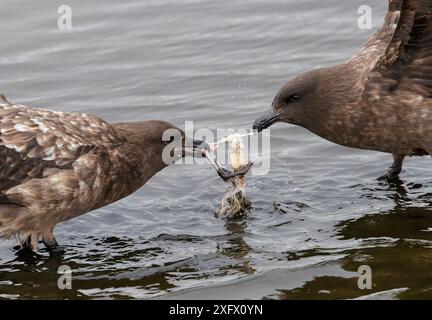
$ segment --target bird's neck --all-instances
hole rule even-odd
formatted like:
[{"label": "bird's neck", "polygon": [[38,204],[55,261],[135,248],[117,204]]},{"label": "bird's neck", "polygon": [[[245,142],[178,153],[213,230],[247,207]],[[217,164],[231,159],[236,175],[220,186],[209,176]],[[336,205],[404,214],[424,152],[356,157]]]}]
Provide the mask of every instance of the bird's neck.
[{"label": "bird's neck", "polygon": [[112,166],[112,169],[111,192],[106,198],[109,203],[116,201],[132,193],[141,187],[153,176],[167,166],[162,160],[162,152],[159,146],[149,141],[148,137],[149,133],[146,127],[145,123],[121,123],[113,125],[122,137],[124,137],[124,142],[120,145],[110,154]]},{"label": "bird's neck", "polygon": [[393,116],[376,116],[384,113],[384,108],[389,115],[393,115],[399,112],[394,105],[384,105],[384,102],[371,102],[366,95],[367,83],[364,77],[364,70],[351,62],[325,69],[318,91],[318,95],[322,101],[314,111],[313,116],[304,127],[316,134],[330,141],[344,146],[390,152],[388,145],[398,145],[397,136],[388,134],[388,132],[397,132],[400,125]]},{"label": "bird's neck", "polygon": [[358,82],[358,79],[353,72],[349,72],[350,64],[342,64],[334,67],[328,68],[322,73],[322,77],[318,91],[318,95],[322,101],[314,111],[313,117],[305,127],[314,133],[326,139],[339,144],[348,146],[359,143],[356,141],[351,141],[352,137],[351,132],[356,131],[362,131],[365,124],[363,123],[367,110],[363,109],[361,104],[363,92],[361,87]]},{"label": "bird's neck", "polygon": [[156,173],[165,168],[168,164],[164,163],[162,156],[162,151],[160,141],[156,141],[156,139],[149,138],[154,135],[149,128],[148,124],[145,122],[132,122],[130,123],[120,123],[114,125],[117,130],[120,131],[125,138],[125,142],[119,147],[119,152],[124,156],[129,159],[129,164],[140,173],[141,178],[145,180],[144,183]]}]

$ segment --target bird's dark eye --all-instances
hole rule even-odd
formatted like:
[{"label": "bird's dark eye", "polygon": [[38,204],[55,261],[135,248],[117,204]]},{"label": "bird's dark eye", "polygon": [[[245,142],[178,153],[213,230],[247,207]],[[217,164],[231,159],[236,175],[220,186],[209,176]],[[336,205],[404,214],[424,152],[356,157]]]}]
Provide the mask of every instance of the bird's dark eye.
[{"label": "bird's dark eye", "polygon": [[287,100],[288,103],[295,102],[299,101],[300,100],[300,96],[298,94],[294,94],[290,96],[289,96]]}]

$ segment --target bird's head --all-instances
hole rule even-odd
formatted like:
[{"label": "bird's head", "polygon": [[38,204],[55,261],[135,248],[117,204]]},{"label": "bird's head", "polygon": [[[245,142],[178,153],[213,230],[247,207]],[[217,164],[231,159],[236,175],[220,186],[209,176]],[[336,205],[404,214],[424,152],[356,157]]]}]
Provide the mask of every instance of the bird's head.
[{"label": "bird's head", "polygon": [[127,130],[132,133],[132,137],[136,137],[143,145],[144,153],[149,157],[158,158],[160,154],[163,164],[168,165],[174,162],[178,159],[186,156],[203,157],[204,149],[210,149],[207,143],[203,141],[194,139],[185,135],[184,131],[172,124],[162,121],[147,121],[139,123],[127,123]]},{"label": "bird's head", "polygon": [[253,127],[256,130],[261,131],[278,122],[284,122],[302,126],[308,128],[312,122],[316,120],[317,115],[322,111],[325,106],[324,97],[322,97],[319,89],[322,79],[320,70],[316,70],[301,75],[287,82],[279,91],[274,99],[271,109],[266,112],[254,122]]}]

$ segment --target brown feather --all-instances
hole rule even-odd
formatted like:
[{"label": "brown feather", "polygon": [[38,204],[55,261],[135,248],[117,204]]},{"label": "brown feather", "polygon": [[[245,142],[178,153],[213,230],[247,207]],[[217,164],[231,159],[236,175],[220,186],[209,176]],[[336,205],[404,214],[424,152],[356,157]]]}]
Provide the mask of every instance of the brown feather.
[{"label": "brown feather", "polygon": [[65,113],[27,107],[9,103],[0,107],[0,234],[7,237],[16,234],[21,239],[30,239],[33,247],[41,236],[45,240],[53,239],[52,231],[57,223],[67,220],[118,200],[132,193],[140,187],[151,177],[166,166],[162,161],[161,153],[165,145],[161,138],[164,130],[175,127],[167,123],[154,121],[113,125],[93,116],[75,113]]}]

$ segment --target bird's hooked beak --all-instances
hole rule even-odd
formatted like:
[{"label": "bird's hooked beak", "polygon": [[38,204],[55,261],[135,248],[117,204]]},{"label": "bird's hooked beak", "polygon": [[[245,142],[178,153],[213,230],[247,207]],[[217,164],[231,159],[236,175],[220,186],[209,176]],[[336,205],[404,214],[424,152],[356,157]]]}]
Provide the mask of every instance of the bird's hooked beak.
[{"label": "bird's hooked beak", "polygon": [[280,113],[269,110],[258,118],[254,123],[253,125],[253,129],[258,131],[259,132],[260,132],[265,129],[266,129],[275,123],[280,121]]},{"label": "bird's hooked beak", "polygon": [[192,147],[191,149],[192,153],[191,156],[198,157],[205,157],[205,151],[210,151],[210,147],[208,143],[206,141],[198,140],[193,139],[192,143]]},{"label": "bird's hooked beak", "polygon": [[205,150],[209,151],[211,150],[209,144],[206,142],[201,140],[197,140],[190,138],[186,138],[183,142],[182,146],[175,147],[175,152],[183,157],[205,157]]},{"label": "bird's hooked beak", "polygon": [[210,151],[210,147],[208,143],[206,141],[198,140],[193,140],[193,150],[196,155],[200,155],[204,157],[205,156],[204,152],[207,150],[208,151]]}]

